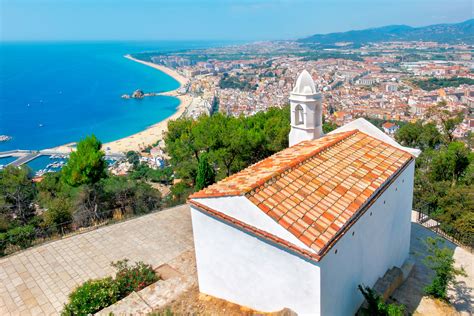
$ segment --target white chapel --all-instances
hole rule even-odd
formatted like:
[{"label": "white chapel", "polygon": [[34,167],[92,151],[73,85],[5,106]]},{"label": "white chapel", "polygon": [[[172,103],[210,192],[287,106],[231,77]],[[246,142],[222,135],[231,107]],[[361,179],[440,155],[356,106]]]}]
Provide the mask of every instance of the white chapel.
[{"label": "white chapel", "polygon": [[267,313],[288,307],[300,315],[353,315],[364,299],[356,287],[360,284],[373,285],[389,268],[402,266],[409,255],[410,227],[415,159],[420,151],[402,146],[364,119],[358,119],[326,135],[322,131],[322,100],[309,73],[302,71],[290,95],[291,117],[290,147],[263,160],[192,195],[190,201],[199,287],[201,292]]}]

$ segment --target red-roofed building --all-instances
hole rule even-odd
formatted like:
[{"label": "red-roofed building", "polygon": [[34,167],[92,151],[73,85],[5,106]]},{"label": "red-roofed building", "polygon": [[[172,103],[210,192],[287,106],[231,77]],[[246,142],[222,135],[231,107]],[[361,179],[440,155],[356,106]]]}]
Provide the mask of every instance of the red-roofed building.
[{"label": "red-roofed building", "polygon": [[[357,289],[358,284],[372,285],[389,269],[395,266],[401,267],[408,256],[410,240],[410,223],[413,189],[414,162],[417,151],[403,147],[365,120],[359,119],[325,135],[316,135],[305,140],[294,140],[294,145],[192,195],[190,200],[199,284],[201,292],[262,311],[275,311],[287,307],[301,315],[353,315],[364,299]],[[304,122],[306,130],[317,130],[320,117],[313,121],[313,129]],[[301,111],[307,114],[307,105],[303,101]],[[299,126],[292,123],[291,137]],[[308,89],[308,94],[316,94]]]},{"label": "red-roofed building", "polygon": [[389,122],[384,122],[386,123],[382,124],[382,129],[383,127],[384,132],[390,135],[396,134],[395,133],[399,128],[399,126],[393,123]]}]

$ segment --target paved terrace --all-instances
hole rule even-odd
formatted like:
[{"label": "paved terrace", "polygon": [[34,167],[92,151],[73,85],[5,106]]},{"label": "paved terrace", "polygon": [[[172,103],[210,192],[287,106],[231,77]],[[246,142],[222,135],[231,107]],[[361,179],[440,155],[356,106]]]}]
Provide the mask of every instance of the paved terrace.
[{"label": "paved terrace", "polygon": [[60,313],[69,293],[78,285],[89,279],[98,278],[113,274],[114,269],[110,266],[110,262],[128,258],[132,261],[143,261],[155,267],[168,262],[187,251],[194,250],[189,206],[184,205],[105,227],[99,229],[32,248],[12,256],[0,259],[0,315],[56,315]]},{"label": "paved terrace", "polygon": [[[60,313],[69,293],[78,285],[89,279],[112,275],[114,271],[109,262],[127,258],[133,261],[143,261],[156,267],[166,262],[173,267],[185,264],[183,257],[194,251],[191,222],[189,207],[184,205],[102,228],[92,231],[32,248],[12,256],[0,259],[0,315],[56,315]],[[411,313],[415,311],[420,315],[441,315],[433,302],[422,296],[422,289],[429,282],[430,274],[421,262],[421,255],[425,250],[420,240],[436,234],[417,224],[412,223],[411,236],[411,258],[415,263],[414,271],[409,279],[392,295],[400,302],[406,305]],[[469,276],[458,278],[459,284],[449,292],[460,315],[472,315],[474,302],[473,298],[474,278],[474,255],[448,242],[449,247],[455,248],[454,256],[458,265],[463,265]],[[189,260],[195,260],[192,255]]]}]

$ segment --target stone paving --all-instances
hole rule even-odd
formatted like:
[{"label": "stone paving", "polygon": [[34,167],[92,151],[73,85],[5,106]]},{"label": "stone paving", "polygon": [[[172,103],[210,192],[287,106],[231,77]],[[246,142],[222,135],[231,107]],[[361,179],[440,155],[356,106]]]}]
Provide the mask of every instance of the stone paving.
[{"label": "stone paving", "polygon": [[192,229],[189,208],[187,204],[116,224],[32,248],[0,260],[0,315],[56,315],[60,313],[69,293],[77,286],[89,279],[98,278],[113,274],[114,270],[109,263],[129,257],[130,261],[143,261],[155,267],[171,261],[185,252],[193,250]]},{"label": "stone paving", "polygon": [[[127,258],[133,261],[143,261],[157,267],[166,263],[177,269],[183,274],[191,278],[192,283],[196,282],[194,258],[194,249],[190,213],[187,204],[106,227],[32,248],[15,255],[0,259],[0,315],[58,315],[67,299],[68,294],[78,285],[89,279],[112,275],[114,271],[109,262]],[[422,296],[422,289],[429,281],[431,275],[422,264],[420,255],[425,251],[421,240],[429,236],[436,236],[432,231],[412,222],[411,249],[411,258],[415,263],[414,272],[409,278],[392,296],[407,306],[409,311],[422,315],[436,315],[432,311],[433,303]],[[453,289],[449,290],[456,311],[463,315],[473,315],[474,255],[455,245],[446,243],[455,250],[454,256],[457,264],[463,266],[467,273],[468,277],[458,277],[459,284]],[[159,303],[162,298],[156,293],[149,293],[150,298]],[[147,301],[145,308],[149,308],[151,304]]]},{"label": "stone paving", "polygon": [[[432,231],[416,223],[412,223],[411,232],[410,259],[415,264],[412,272],[410,276],[392,295],[398,302],[406,305],[408,313],[423,316],[429,316],[446,315],[447,311],[441,309],[441,306],[435,301],[424,295],[423,288],[431,282],[433,274],[423,263],[423,259],[427,255],[426,248],[423,242],[428,237],[436,238],[438,235]],[[455,265],[458,267],[463,267],[468,276],[456,276],[457,283],[454,287],[449,289],[448,295],[454,308],[452,312],[458,315],[473,315],[474,311],[474,254],[447,241],[443,245],[454,250]]]}]

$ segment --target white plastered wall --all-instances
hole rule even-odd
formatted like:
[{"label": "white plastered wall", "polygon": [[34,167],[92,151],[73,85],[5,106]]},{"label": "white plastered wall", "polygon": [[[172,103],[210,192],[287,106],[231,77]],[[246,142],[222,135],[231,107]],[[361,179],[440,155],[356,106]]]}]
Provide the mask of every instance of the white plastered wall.
[{"label": "white plastered wall", "polygon": [[193,199],[193,200],[231,217],[232,217],[249,225],[274,235],[304,249],[314,253],[314,250],[308,247],[292,234],[282,227],[244,196],[229,196],[227,197],[209,198]]},{"label": "white plastered wall", "polygon": [[250,234],[206,214],[191,206],[192,221],[198,274],[199,288],[201,292],[261,311],[277,311],[286,307],[292,309],[300,315],[320,315],[320,290],[319,267],[315,264],[308,261],[275,245],[262,240]]},{"label": "white plastered wall", "polygon": [[[191,208],[199,284],[201,292],[262,311],[275,311],[287,307],[302,315],[353,315],[363,300],[356,286],[362,283],[371,286],[389,269],[394,266],[401,266],[408,256],[410,240],[410,221],[412,202],[414,166],[414,160],[378,198],[365,213],[318,263],[312,263],[297,255],[201,212],[193,206]],[[244,197],[225,197],[227,198],[195,199],[199,202],[260,229],[266,231],[300,246],[303,245],[295,237],[280,226]]]},{"label": "white plastered wall", "polygon": [[319,263],[321,268],[321,315],[353,315],[364,300],[357,287],[361,283],[372,287],[379,277],[383,276],[386,271],[394,266],[400,267],[409,256],[410,237],[414,166],[414,160],[383,193],[365,213],[346,233],[322,259]]}]

